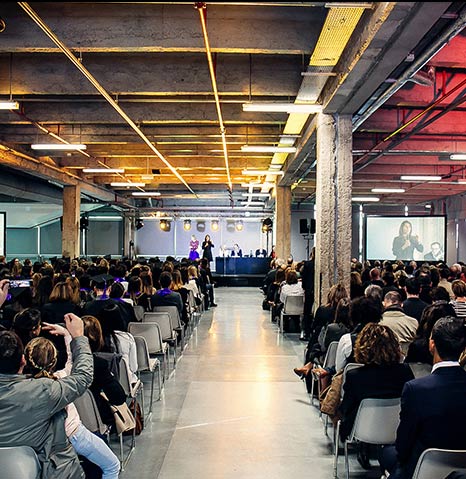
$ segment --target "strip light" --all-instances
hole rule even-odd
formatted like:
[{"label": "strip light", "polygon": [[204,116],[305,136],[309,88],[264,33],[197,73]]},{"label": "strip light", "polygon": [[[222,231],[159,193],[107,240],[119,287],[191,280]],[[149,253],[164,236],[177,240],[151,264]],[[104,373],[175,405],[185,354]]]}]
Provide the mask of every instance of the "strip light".
[{"label": "strip light", "polygon": [[359,197],[355,196],[357,197],[352,197],[352,201],[355,202],[376,202],[380,201],[380,198],[376,197],[362,197],[364,196]]},{"label": "strip light", "polygon": [[113,182],[109,184],[113,187],[144,187],[145,185],[145,183],[139,182]]},{"label": "strip light", "polygon": [[288,146],[278,146],[256,145],[244,145],[240,148],[242,152],[247,152],[280,153],[295,153],[297,149],[296,147]]},{"label": "strip light", "polygon": [[9,100],[3,100],[5,101],[0,101],[0,110],[18,110],[19,108],[19,104],[17,101]]},{"label": "strip light", "polygon": [[59,143],[45,143],[43,144],[31,144],[31,149],[36,150],[57,150],[61,151],[80,150],[86,150],[87,146],[83,144]]},{"label": "strip light", "polygon": [[159,192],[134,192],[133,191],[132,196],[143,197],[159,196],[162,194]]},{"label": "strip light", "polygon": [[124,169],[118,168],[85,168],[81,171],[84,173],[110,173],[108,174],[115,173],[124,173],[125,171]]},{"label": "strip light", "polygon": [[243,111],[248,112],[273,112],[296,113],[305,113],[309,114],[314,113],[318,113],[322,111],[322,105],[310,104],[288,103],[266,102],[252,102],[250,103],[245,103],[242,105]]},{"label": "strip light", "polygon": [[451,160],[466,160],[466,154],[451,154],[450,157]]},{"label": "strip light", "polygon": [[251,175],[255,176],[270,175],[283,176],[285,172],[281,171],[280,171],[260,170],[243,170],[241,175]]},{"label": "strip light", "polygon": [[405,189],[401,188],[374,188],[370,190],[372,191],[370,192],[377,193],[404,193],[405,191]]},{"label": "strip light", "polygon": [[399,178],[403,181],[440,181],[443,177],[439,176],[419,175],[404,175]]}]

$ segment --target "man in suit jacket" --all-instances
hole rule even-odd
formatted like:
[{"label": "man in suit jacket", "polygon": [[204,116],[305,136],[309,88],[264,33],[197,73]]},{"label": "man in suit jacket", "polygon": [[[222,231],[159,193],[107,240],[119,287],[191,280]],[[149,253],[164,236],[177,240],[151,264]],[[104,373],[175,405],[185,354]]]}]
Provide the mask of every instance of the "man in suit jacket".
[{"label": "man in suit jacket", "polygon": [[429,348],[433,358],[432,374],[407,382],[402,391],[400,420],[395,447],[391,446],[384,448],[381,465],[390,472],[390,479],[410,479],[422,452],[429,448],[456,449],[466,449],[466,436],[464,432],[466,421],[466,409],[463,402],[466,397],[466,371],[460,367],[458,360],[466,345],[466,329],[463,319],[448,316],[438,320],[434,326],[429,344]]}]

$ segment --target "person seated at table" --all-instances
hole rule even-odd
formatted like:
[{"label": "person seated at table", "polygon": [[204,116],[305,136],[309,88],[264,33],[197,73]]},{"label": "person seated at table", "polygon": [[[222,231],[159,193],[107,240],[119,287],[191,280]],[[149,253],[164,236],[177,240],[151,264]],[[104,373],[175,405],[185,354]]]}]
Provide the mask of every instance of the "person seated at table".
[{"label": "person seated at table", "polygon": [[231,257],[242,257],[243,255],[242,251],[238,244],[235,243],[233,249],[231,253]]}]

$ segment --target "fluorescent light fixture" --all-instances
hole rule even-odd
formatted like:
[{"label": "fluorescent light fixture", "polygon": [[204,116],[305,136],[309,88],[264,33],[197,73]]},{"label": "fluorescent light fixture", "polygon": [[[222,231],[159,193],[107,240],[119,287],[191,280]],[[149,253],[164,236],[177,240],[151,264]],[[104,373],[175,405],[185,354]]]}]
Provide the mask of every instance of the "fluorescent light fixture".
[{"label": "fluorescent light fixture", "polygon": [[251,197],[251,196],[258,197],[262,197],[267,198],[271,195],[268,193],[242,193],[242,196]]},{"label": "fluorescent light fixture", "polygon": [[271,169],[276,169],[280,170],[282,168],[283,164],[270,164],[269,167]]},{"label": "fluorescent light fixture", "polygon": [[466,160],[466,154],[451,154],[450,157],[451,160]]},{"label": "fluorescent light fixture", "polygon": [[459,184],[466,184],[466,179],[462,178],[464,179],[458,179],[457,182]]},{"label": "fluorescent light fixture", "polygon": [[261,188],[270,189],[274,187],[275,185],[272,183],[271,183],[252,182],[248,183],[241,183],[241,187],[246,188],[252,187],[253,188]]},{"label": "fluorescent light fixture", "polygon": [[252,102],[250,103],[243,103],[243,111],[248,112],[273,112],[296,113],[309,113],[307,114],[322,112],[322,106],[314,104],[281,103],[275,102]]},{"label": "fluorescent light fixture", "polygon": [[380,198],[376,197],[372,197],[356,196],[354,197],[352,197],[352,201],[355,202],[376,202],[380,201]]},{"label": "fluorescent light fixture", "polygon": [[280,171],[260,170],[243,170],[241,175],[250,175],[257,176],[268,175],[283,176],[285,172],[281,171]]},{"label": "fluorescent light fixture", "polygon": [[87,146],[83,144],[73,144],[57,143],[53,143],[49,144],[46,143],[42,144],[32,144],[31,147],[34,150],[57,150],[61,151],[78,150],[86,150]]},{"label": "fluorescent light fixture", "polygon": [[145,185],[145,183],[139,182],[113,182],[109,184],[114,187],[144,187]]},{"label": "fluorescent light fixture", "polygon": [[403,181],[439,181],[443,178],[441,176],[437,176],[431,175],[433,176],[427,175],[404,175],[399,178]]},{"label": "fluorescent light fixture", "polygon": [[239,206],[247,207],[248,206],[264,206],[264,203],[260,201],[247,201],[245,202],[241,202],[240,201]]},{"label": "fluorescent light fixture", "polygon": [[159,196],[162,194],[159,192],[134,192],[133,191],[132,196],[141,197],[152,197]]},{"label": "fluorescent light fixture", "polygon": [[295,153],[297,149],[296,147],[286,146],[279,146],[257,145],[244,145],[240,148],[242,152],[246,152],[269,153]]},{"label": "fluorescent light fixture", "polygon": [[425,207],[427,209],[431,209],[432,207],[432,205],[430,204],[426,204]]},{"label": "fluorescent light fixture", "polygon": [[329,2],[324,4],[325,8],[357,8],[372,9],[373,7],[372,3],[362,2]]},{"label": "fluorescent light fixture", "polygon": [[372,191],[370,192],[377,193],[404,193],[405,191],[405,189],[401,188],[374,188],[370,190]]},{"label": "fluorescent light fixture", "polygon": [[19,104],[17,101],[9,100],[2,100],[4,101],[0,101],[0,110],[15,110],[19,109]]},{"label": "fluorescent light fixture", "polygon": [[118,168],[85,168],[81,171],[84,173],[110,173],[108,174],[117,173],[124,173],[125,171],[124,169]]}]

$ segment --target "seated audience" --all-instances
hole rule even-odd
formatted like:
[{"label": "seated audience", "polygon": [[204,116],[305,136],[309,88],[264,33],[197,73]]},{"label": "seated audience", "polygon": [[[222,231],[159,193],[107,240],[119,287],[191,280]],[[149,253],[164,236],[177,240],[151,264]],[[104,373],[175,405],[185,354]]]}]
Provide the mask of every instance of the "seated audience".
[{"label": "seated audience", "polygon": [[383,304],[384,306],[384,312],[380,323],[389,327],[395,333],[399,340],[400,346],[403,354],[406,354],[410,343],[414,340],[418,326],[418,321],[404,313],[401,304],[401,299],[400,294],[392,291],[385,295]]},{"label": "seated audience", "polygon": [[455,310],[457,317],[466,318],[466,283],[461,280],[454,280],[452,284],[452,288],[455,299],[450,301],[452,305]]},{"label": "seated audience", "polygon": [[180,318],[182,317],[183,308],[183,304],[181,296],[179,293],[171,290],[170,287],[172,283],[172,276],[170,272],[164,271],[160,277],[161,290],[157,291],[151,298],[151,303],[153,307],[160,306],[171,306],[175,305],[177,307]]},{"label": "seated audience", "polygon": [[[102,479],[118,479],[120,467],[120,461],[106,443],[99,437],[87,429],[82,423],[77,410],[73,403],[69,403],[66,407],[66,418],[64,422],[65,432],[76,453],[86,458],[101,468],[102,472]],[[40,337],[35,338],[29,342],[24,351],[26,362],[24,371],[36,379],[46,378],[56,380],[70,376],[73,365],[70,346],[72,338],[67,329],[57,324],[53,325],[44,324],[44,328],[53,334],[63,336],[67,347],[68,359],[64,369],[54,372],[57,361],[57,351],[53,344],[48,339]]]},{"label": "seated audience", "polygon": [[280,302],[284,304],[288,296],[304,296],[304,291],[300,281],[298,281],[298,276],[295,270],[290,269],[286,272],[285,279],[285,283],[282,285],[280,293]]},{"label": "seated audience", "polygon": [[403,301],[402,306],[403,311],[409,316],[414,318],[419,321],[422,315],[423,310],[429,305],[420,299],[419,300],[420,288],[420,284],[416,278],[409,278],[406,282],[405,287],[407,298]]},{"label": "seated audience", "polygon": [[[381,324],[369,323],[363,328],[356,341],[354,354],[356,362],[365,366],[349,370],[346,375],[342,393],[343,398],[339,408],[339,414],[341,418],[340,435],[342,441],[348,437],[352,429],[360,403],[364,398],[397,398],[401,396],[401,392],[405,383],[415,377],[408,365],[400,363],[401,355],[397,338],[391,329]],[[358,458],[362,466],[367,468],[370,464],[363,448]]]},{"label": "seated audience", "polygon": [[81,309],[77,303],[73,301],[73,294],[70,285],[66,282],[58,282],[53,288],[47,303],[42,306],[41,311],[42,321],[53,324],[63,323],[63,318],[65,314],[70,313],[80,316],[81,312]]},{"label": "seated audience", "polygon": [[101,327],[97,318],[88,315],[82,317],[84,328],[84,335],[89,339],[89,343],[93,356],[93,374],[92,381],[89,388],[93,395],[104,423],[111,426],[114,425],[114,421],[113,414],[109,406],[108,402],[103,399],[100,393],[104,392],[111,404],[120,405],[126,401],[126,395],[120,383],[110,370],[109,362],[98,354],[104,349],[104,340]]},{"label": "seated audience", "polygon": [[452,305],[445,301],[440,301],[427,306],[424,311],[417,330],[415,339],[413,341],[409,346],[405,361],[407,363],[417,363],[432,364],[433,358],[429,349],[429,341],[433,327],[437,320],[446,316],[457,316]]},{"label": "seated audience", "polygon": [[[72,357],[74,365],[70,375],[62,379],[55,380],[46,378],[39,380],[26,380],[23,371],[25,364],[22,342],[13,331],[0,331],[0,411],[0,447],[29,446],[35,449],[42,467],[41,477],[52,479],[71,478],[82,478],[83,474],[77,455],[65,435],[64,422],[66,414],[64,408],[85,392],[91,382],[93,370],[91,353],[87,339],[83,337],[83,324],[79,317],[69,314],[64,317],[66,326],[72,338],[71,345]],[[3,286],[0,281],[0,305],[3,294]]]},{"label": "seated audience", "polygon": [[446,316],[438,320],[433,327],[429,347],[433,360],[432,374],[409,381],[404,387],[401,398],[400,424],[397,431],[396,446],[385,446],[381,459],[382,467],[390,472],[390,479],[411,479],[414,470],[421,453],[428,448],[462,450],[466,449],[466,436],[463,431],[466,421],[466,410],[464,400],[466,396],[466,371],[460,367],[458,360],[466,345],[466,330],[463,319]]},{"label": "seated audience", "polygon": [[443,267],[439,269],[440,279],[438,285],[438,286],[442,287],[446,289],[452,301],[454,299],[454,295],[451,284],[448,280],[448,279],[450,275],[450,271],[447,267]]}]

